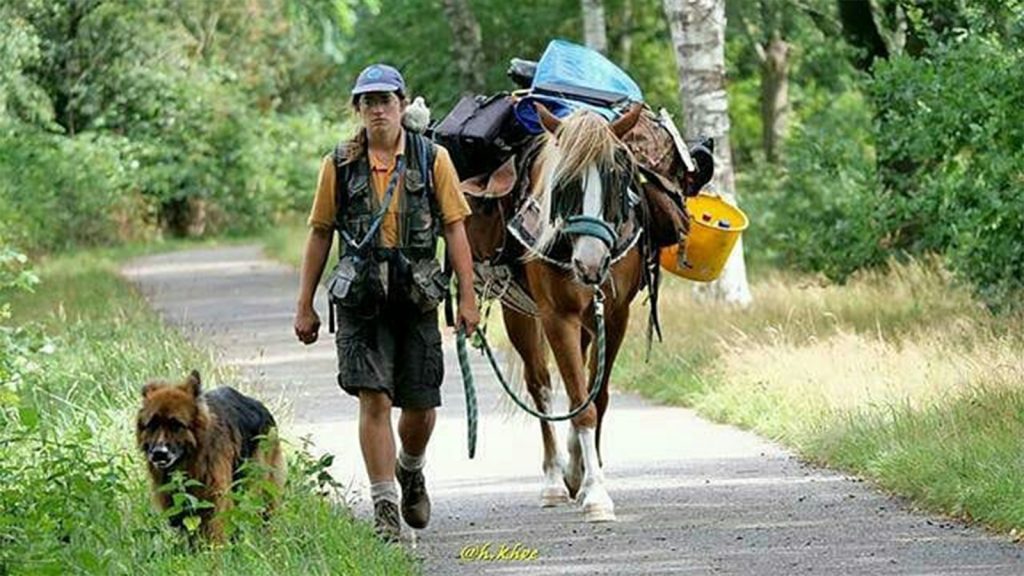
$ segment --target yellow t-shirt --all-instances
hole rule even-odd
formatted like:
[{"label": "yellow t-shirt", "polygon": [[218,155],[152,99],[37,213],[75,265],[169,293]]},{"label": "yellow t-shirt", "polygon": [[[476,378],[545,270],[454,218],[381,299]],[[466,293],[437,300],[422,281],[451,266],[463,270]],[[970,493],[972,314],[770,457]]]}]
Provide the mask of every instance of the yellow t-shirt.
[{"label": "yellow t-shirt", "polygon": [[[445,224],[450,224],[463,219],[471,213],[470,207],[458,187],[458,177],[447,150],[436,144],[436,155],[433,168],[433,190]],[[332,153],[323,158],[319,175],[317,191],[308,221],[309,226],[329,230],[333,229],[336,210],[335,201],[335,170]],[[405,186],[400,176],[394,192],[394,196],[382,221],[380,231],[381,246],[394,247],[398,245],[400,236],[400,225],[404,220],[401,198]],[[405,140],[404,134],[399,141],[399,148],[389,164],[385,165],[370,156],[371,184],[379,203],[383,201],[388,183],[396,164],[398,156],[404,154]]]}]

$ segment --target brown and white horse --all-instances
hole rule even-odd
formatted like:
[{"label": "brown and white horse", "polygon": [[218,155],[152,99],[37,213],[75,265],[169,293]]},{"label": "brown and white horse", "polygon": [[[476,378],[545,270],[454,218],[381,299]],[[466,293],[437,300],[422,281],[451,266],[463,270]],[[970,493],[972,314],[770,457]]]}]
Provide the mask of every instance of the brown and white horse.
[{"label": "brown and white horse", "polygon": [[639,225],[632,214],[637,196],[634,158],[619,139],[634,126],[641,111],[638,105],[611,124],[593,112],[577,112],[560,121],[539,105],[538,110],[546,131],[546,142],[530,170],[531,194],[540,207],[542,229],[532,252],[556,255],[551,258],[527,257],[522,264],[527,290],[537,306],[539,317],[529,316],[503,305],[503,316],[510,341],[523,360],[527,388],[539,412],[551,413],[551,380],[547,367],[546,340],[552,351],[572,409],[586,401],[591,381],[586,367],[588,355],[592,372],[596,362],[596,347],[588,346],[597,339],[595,320],[595,290],[603,293],[605,328],[605,367],[600,377],[605,383],[595,401],[572,419],[567,454],[560,449],[552,422],[540,420],[544,448],[542,506],[554,506],[575,499],[582,504],[585,520],[593,522],[615,520],[614,504],[605,486],[600,453],[601,423],[609,402],[607,380],[627,328],[630,302],[643,286],[643,261],[638,243],[633,243],[623,254],[613,254],[617,238],[626,227]]}]

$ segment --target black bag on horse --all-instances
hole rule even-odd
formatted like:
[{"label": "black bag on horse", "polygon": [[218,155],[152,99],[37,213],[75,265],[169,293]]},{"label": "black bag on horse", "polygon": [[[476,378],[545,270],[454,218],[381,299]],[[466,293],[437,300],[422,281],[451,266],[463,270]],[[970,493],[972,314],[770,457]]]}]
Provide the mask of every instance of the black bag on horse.
[{"label": "black bag on horse", "polygon": [[489,97],[479,96],[464,96],[454,108],[433,130],[433,139],[448,150],[461,180],[492,171],[511,155],[515,147],[523,141],[527,134],[517,123],[512,112],[512,101],[507,93],[499,93]]}]

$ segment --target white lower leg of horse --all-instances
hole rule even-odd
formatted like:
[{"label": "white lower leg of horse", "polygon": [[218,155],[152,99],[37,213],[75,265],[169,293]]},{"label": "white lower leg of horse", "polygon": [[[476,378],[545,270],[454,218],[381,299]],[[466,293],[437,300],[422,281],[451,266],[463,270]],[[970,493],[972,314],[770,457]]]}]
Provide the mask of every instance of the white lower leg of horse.
[{"label": "white lower leg of horse", "polygon": [[594,428],[582,428],[578,430],[584,463],[584,472],[583,487],[581,491],[583,508],[586,521],[591,522],[611,521],[615,520],[614,505],[604,485],[603,471],[600,466],[597,453],[596,434]]},{"label": "white lower leg of horse", "polygon": [[578,430],[575,425],[570,425],[567,443],[569,455],[569,461],[568,466],[565,472],[565,483],[569,486],[569,490],[579,501],[580,497],[579,493],[583,480],[583,468],[584,466]]},{"label": "white lower leg of horse", "polygon": [[546,507],[555,506],[569,502],[569,492],[563,480],[566,468],[566,458],[563,451],[557,447],[557,436],[551,423],[544,423],[551,428],[552,436],[555,441],[555,448],[550,457],[546,457],[544,464],[545,481],[542,493],[542,506]]},{"label": "white lower leg of horse", "polygon": [[[563,481],[566,465],[566,458],[559,446],[557,432],[553,424],[547,421],[540,423],[544,431],[543,435],[545,440],[543,469],[545,476],[545,480],[541,496],[541,503],[543,507],[550,507],[568,503],[569,499],[569,493]],[[546,390],[542,392],[539,409],[544,413],[548,413],[550,404],[550,391]],[[550,438],[550,447],[547,443]]]}]

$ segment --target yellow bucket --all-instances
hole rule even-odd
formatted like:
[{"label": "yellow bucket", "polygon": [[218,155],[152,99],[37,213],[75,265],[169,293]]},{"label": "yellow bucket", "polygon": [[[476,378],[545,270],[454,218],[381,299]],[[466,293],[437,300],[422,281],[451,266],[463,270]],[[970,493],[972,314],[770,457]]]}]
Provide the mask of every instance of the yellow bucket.
[{"label": "yellow bucket", "polygon": [[665,270],[687,279],[706,282],[715,280],[720,276],[727,260],[741,233],[748,225],[748,219],[742,211],[716,196],[700,195],[687,198],[686,206],[690,216],[690,232],[684,241],[685,249],[683,258],[678,257],[679,244],[661,249],[660,264]]}]

